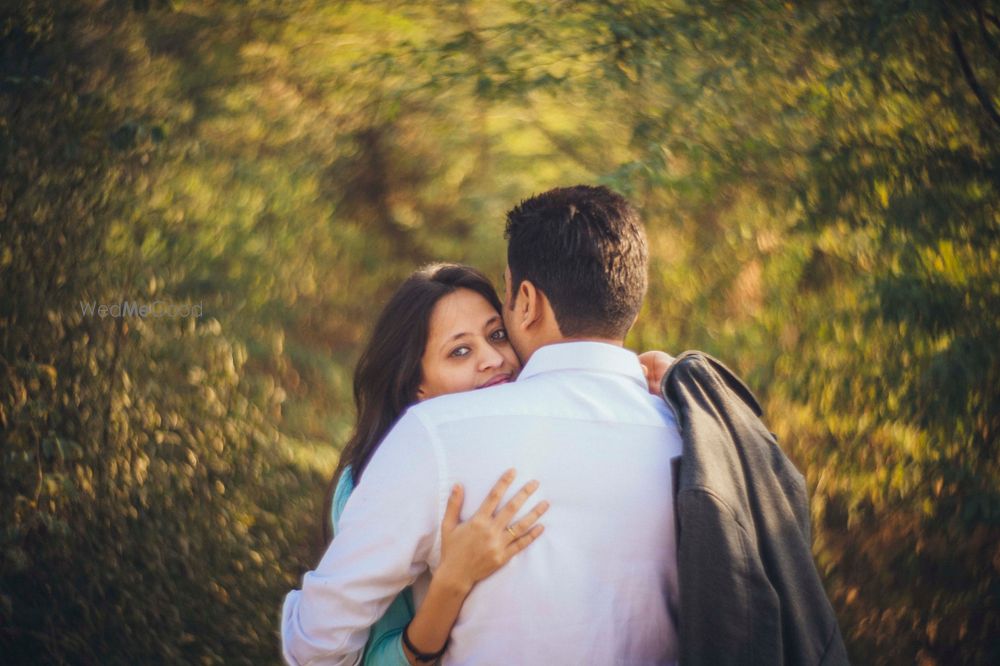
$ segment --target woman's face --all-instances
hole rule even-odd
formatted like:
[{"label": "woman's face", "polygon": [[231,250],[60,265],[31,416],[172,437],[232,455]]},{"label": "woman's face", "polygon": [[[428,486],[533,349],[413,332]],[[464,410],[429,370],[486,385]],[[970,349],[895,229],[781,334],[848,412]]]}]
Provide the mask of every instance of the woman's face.
[{"label": "woman's face", "polygon": [[520,368],[520,363],[508,340],[501,316],[483,296],[463,287],[440,299],[435,306],[430,319],[428,340],[422,359],[422,380],[417,395],[420,400],[446,394],[493,386],[513,380]]}]

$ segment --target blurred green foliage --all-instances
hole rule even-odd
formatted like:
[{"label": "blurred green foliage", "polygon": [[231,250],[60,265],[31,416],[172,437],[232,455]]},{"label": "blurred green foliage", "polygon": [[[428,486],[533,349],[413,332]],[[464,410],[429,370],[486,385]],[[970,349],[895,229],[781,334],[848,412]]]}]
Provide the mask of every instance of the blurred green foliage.
[{"label": "blurred green foliage", "polygon": [[[610,2],[341,2],[40,0],[4,6],[0,17],[0,661],[15,663],[276,662],[281,598],[314,563],[323,487],[351,424],[350,373],[368,326],[397,282],[423,260],[448,259],[474,263],[499,279],[504,263],[503,212],[522,197],[562,184],[602,181],[628,194],[644,214],[653,254],[650,298],[628,342],[634,349],[705,349],[737,368],[765,402],[768,421],[809,481],[815,527],[814,551],[855,663],[1000,663],[1000,474],[996,444],[1000,427],[1000,11],[994,2]],[[201,303],[201,318],[102,318],[84,313],[81,302]]]}]

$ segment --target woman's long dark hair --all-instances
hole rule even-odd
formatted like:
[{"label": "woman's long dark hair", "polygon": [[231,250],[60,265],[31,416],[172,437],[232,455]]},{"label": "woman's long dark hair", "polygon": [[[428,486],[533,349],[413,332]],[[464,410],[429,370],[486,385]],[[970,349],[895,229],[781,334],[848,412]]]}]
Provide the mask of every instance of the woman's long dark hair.
[{"label": "woman's long dark hair", "polygon": [[367,465],[381,441],[405,409],[415,402],[421,380],[422,359],[427,343],[431,316],[438,300],[462,287],[482,295],[499,313],[502,306],[493,286],[483,274],[471,267],[455,264],[432,264],[416,271],[399,287],[380,314],[369,341],[356,366],[353,383],[357,417],[355,429],[343,450],[322,507],[323,542],[327,545],[332,538],[330,527],[330,514],[334,490],[345,468],[350,465],[354,483],[359,483]]}]

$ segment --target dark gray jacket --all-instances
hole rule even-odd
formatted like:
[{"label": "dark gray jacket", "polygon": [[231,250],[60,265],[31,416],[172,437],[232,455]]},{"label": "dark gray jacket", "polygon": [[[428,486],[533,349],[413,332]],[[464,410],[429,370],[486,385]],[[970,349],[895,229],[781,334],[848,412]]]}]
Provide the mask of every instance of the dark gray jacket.
[{"label": "dark gray jacket", "polygon": [[675,414],[682,431],[683,449],[679,474],[675,474],[680,598],[678,623],[681,666],[740,664],[782,665],[843,664],[849,663],[838,625],[812,558],[808,498],[804,479],[779,448],[774,437],[759,419],[762,411],[751,390],[720,362],[700,352],[687,352],[676,359],[663,378],[660,391]]}]

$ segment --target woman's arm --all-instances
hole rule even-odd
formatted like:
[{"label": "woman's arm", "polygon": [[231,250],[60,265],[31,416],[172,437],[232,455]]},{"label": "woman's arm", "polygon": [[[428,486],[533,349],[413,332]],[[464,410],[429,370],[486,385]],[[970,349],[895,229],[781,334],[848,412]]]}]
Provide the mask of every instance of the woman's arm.
[{"label": "woman's arm", "polygon": [[[463,524],[458,522],[464,494],[461,486],[456,485],[450,495],[442,525],[442,560],[429,585],[428,592],[419,610],[414,613],[411,589],[407,588],[394,600],[385,614],[372,626],[362,662],[366,666],[416,666],[429,662],[418,662],[415,654],[403,646],[402,633],[407,630],[410,641],[419,651],[433,653],[443,648],[465,599],[475,583],[493,573],[542,534],[543,527],[534,523],[548,508],[548,502],[539,503],[518,524],[509,526],[517,538],[507,531],[507,526],[527,499],[538,487],[537,481],[527,484],[494,516],[495,509],[515,477],[513,470],[508,470],[495,485],[474,516]],[[332,512],[334,531],[336,535],[340,515],[353,488],[353,477],[349,467],[342,473],[334,493]]]},{"label": "woman's arm", "polygon": [[[409,662],[403,650],[402,639],[402,632],[414,616],[414,607],[411,588],[406,588],[394,599],[382,617],[371,627],[368,640],[364,649],[363,666],[409,666]],[[338,533],[340,516],[348,499],[354,488],[352,471],[349,465],[343,471],[337,483],[333,496],[331,514],[334,537]]]},{"label": "woman's arm", "polygon": [[[475,583],[489,576],[535,540],[543,531],[543,526],[534,524],[548,508],[548,502],[540,502],[522,519],[513,525],[511,521],[531,494],[539,488],[537,481],[528,482],[500,511],[495,510],[515,477],[514,470],[508,470],[495,485],[476,513],[466,522],[458,523],[464,496],[463,488],[457,484],[453,487],[442,523],[442,560],[431,580],[427,595],[405,632],[411,644],[424,654],[436,654],[443,650],[463,604]],[[409,648],[403,647],[404,652],[412,665],[423,664]]]}]

